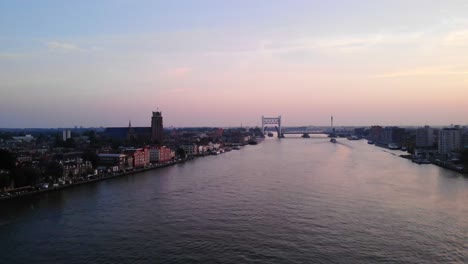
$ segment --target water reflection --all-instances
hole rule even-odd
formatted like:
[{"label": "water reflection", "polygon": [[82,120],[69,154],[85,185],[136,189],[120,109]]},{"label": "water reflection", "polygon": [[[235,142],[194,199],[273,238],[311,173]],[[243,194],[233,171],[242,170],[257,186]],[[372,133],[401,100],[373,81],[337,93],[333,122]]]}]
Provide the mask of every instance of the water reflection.
[{"label": "water reflection", "polygon": [[2,203],[0,234],[0,254],[12,262],[31,262],[31,256],[44,256],[35,262],[66,262],[71,259],[81,263],[101,261],[147,262],[151,260],[167,263],[209,262],[230,263],[308,263],[311,259],[325,263],[404,263],[463,262],[468,228],[468,214],[466,204],[468,197],[468,179],[456,173],[430,165],[417,165],[399,157],[399,152],[379,148],[362,141],[350,141],[339,138],[337,144],[331,144],[326,137],[304,139],[299,137],[282,139],[268,138],[258,145],[216,156],[212,156],[154,171],[112,179],[108,181]]}]

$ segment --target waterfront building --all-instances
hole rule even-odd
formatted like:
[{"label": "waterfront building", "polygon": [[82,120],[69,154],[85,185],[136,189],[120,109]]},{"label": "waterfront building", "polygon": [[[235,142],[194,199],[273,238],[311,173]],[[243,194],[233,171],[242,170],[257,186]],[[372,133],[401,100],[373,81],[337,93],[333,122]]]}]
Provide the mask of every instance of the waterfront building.
[{"label": "waterfront building", "polygon": [[133,168],[134,162],[133,156],[129,155],[126,155],[125,169],[126,168]]},{"label": "waterfront building", "polygon": [[92,170],[92,165],[90,161],[83,161],[80,157],[79,159],[73,160],[67,160],[62,162],[63,170],[63,176],[66,177],[73,178],[81,175]]},{"label": "waterfront building", "polygon": [[158,112],[153,112],[152,118],[151,121],[151,138],[152,142],[154,142],[158,144],[162,144],[164,137],[163,123],[162,112],[156,111]]},{"label": "waterfront building", "polygon": [[205,145],[202,145],[198,146],[198,151],[197,149],[198,155],[205,155],[209,153],[211,149],[210,148],[210,147]]},{"label": "waterfront building", "polygon": [[432,128],[428,126],[423,126],[425,127],[418,128],[416,131],[416,147],[422,147],[426,148],[433,147],[435,142],[434,132],[433,128]]},{"label": "waterfront building", "polygon": [[397,127],[393,127],[392,143],[394,143],[401,147],[401,146],[406,145],[406,135],[407,137],[406,130],[403,128]]},{"label": "waterfront building", "polygon": [[150,162],[153,163],[162,162],[166,162],[172,160],[175,156],[175,152],[171,149],[165,146],[152,146],[150,149]]},{"label": "waterfront building", "polygon": [[461,148],[461,129],[458,127],[454,127],[452,128],[444,128],[439,131],[439,137],[438,148],[439,154],[446,155],[450,154],[451,152],[460,150]]},{"label": "waterfront building", "polygon": [[376,142],[376,143],[381,141],[383,128],[380,126],[373,126],[370,128],[369,135],[369,139],[372,141]]},{"label": "waterfront building", "polygon": [[137,168],[139,168],[147,166],[150,164],[150,152],[149,147],[144,147],[142,148],[129,148],[124,150],[125,154],[133,159],[133,162],[132,167]]},{"label": "waterfront building", "polygon": [[392,139],[393,135],[393,129],[390,127],[386,127],[384,128],[383,129],[381,139],[379,143],[385,143],[383,144],[393,143]]},{"label": "waterfront building", "polygon": [[150,156],[150,163],[155,163],[159,162],[159,147],[157,146],[153,146],[149,148]]},{"label": "waterfront building", "polygon": [[100,154],[98,155],[99,161],[99,166],[108,168],[109,167],[116,167],[120,170],[124,169],[126,166],[126,155],[122,154]]},{"label": "waterfront building", "polygon": [[162,146],[160,147],[159,156],[159,162],[167,162],[173,160],[175,157],[175,152],[171,149],[164,146]]},{"label": "waterfront building", "polygon": [[462,137],[462,142],[463,142],[462,144],[464,149],[468,149],[468,132],[465,132]]},{"label": "waterfront building", "polygon": [[403,128],[395,127],[386,127],[382,130],[380,138],[380,140],[376,142],[378,143],[388,144],[392,143],[401,146],[404,144],[405,135],[405,131]]},{"label": "waterfront building", "polygon": [[185,152],[187,156],[194,156],[198,154],[198,149],[196,144],[184,144],[180,146]]}]

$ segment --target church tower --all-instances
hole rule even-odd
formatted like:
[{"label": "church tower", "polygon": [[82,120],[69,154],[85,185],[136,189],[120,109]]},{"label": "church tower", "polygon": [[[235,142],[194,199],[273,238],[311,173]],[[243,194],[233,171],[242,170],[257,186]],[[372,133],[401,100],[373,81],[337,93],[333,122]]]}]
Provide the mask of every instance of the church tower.
[{"label": "church tower", "polygon": [[163,126],[163,122],[162,113],[158,111],[157,112],[153,112],[151,123],[152,135],[151,139],[153,143],[161,144],[163,143],[164,135]]}]

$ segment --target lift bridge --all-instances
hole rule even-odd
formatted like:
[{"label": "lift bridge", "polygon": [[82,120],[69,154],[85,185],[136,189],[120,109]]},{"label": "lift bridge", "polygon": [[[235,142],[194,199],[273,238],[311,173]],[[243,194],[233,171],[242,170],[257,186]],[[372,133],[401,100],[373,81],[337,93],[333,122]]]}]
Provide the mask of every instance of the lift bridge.
[{"label": "lift bridge", "polygon": [[262,116],[262,131],[264,134],[267,127],[267,126],[274,125],[275,128],[277,132],[277,134],[279,138],[284,137],[282,133],[281,120],[281,116],[275,117],[266,117]]},{"label": "lift bridge", "polygon": [[343,131],[337,130],[333,127],[333,116],[331,119],[331,127],[328,129],[306,128],[302,129],[290,129],[282,127],[281,116],[275,117],[266,117],[262,116],[262,132],[265,133],[268,126],[274,126],[275,129],[279,138],[283,138],[287,135],[301,135],[306,138],[310,135],[317,134],[325,134],[331,136],[345,137],[350,136],[354,133],[353,132],[344,130]]}]

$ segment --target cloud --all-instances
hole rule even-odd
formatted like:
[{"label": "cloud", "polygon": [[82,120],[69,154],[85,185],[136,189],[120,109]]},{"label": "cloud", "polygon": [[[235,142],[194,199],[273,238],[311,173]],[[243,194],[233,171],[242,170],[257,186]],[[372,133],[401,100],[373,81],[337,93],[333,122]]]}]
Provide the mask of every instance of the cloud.
[{"label": "cloud", "polygon": [[258,49],[259,53],[271,55],[277,53],[283,54],[299,52],[309,52],[327,54],[333,54],[338,55],[366,53],[372,49],[381,48],[385,48],[389,45],[416,44],[421,43],[424,38],[424,34],[421,32],[412,32],[408,33],[397,33],[352,35],[346,36],[312,37],[301,37],[291,38],[287,40],[280,40],[276,39],[267,41],[265,40],[260,41],[259,47]]},{"label": "cloud", "polygon": [[316,47],[319,49],[334,50],[339,52],[346,53],[360,52],[365,51],[374,46],[385,41],[385,37],[382,35],[368,35],[370,36],[365,36],[345,38],[329,39],[318,40],[316,43]]},{"label": "cloud", "polygon": [[82,51],[83,49],[73,44],[69,43],[53,41],[49,42],[47,42],[46,45],[50,50],[57,51],[67,52],[76,51]]}]

